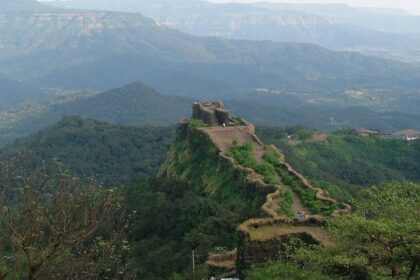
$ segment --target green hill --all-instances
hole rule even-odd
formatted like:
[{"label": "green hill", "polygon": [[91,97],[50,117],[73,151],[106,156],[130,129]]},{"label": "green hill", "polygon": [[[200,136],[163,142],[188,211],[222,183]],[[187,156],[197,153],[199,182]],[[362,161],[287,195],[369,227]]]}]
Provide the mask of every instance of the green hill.
[{"label": "green hill", "polygon": [[18,150],[27,151],[34,154],[34,160],[48,160],[56,159],[61,162],[75,175],[82,178],[92,177],[108,186],[119,186],[138,181],[154,174],[165,159],[166,153],[174,133],[174,129],[167,127],[155,127],[149,126],[141,127],[114,125],[79,117],[66,117],[56,124],[28,137],[22,139],[1,151],[2,158]]},{"label": "green hill", "polygon": [[287,160],[301,172],[307,176],[317,181],[324,181],[341,186],[351,191],[355,188],[377,185],[394,180],[403,180],[420,181],[420,143],[418,142],[410,145],[403,141],[388,139],[381,137],[358,137],[349,132],[340,132],[329,134],[327,141],[320,141],[306,140],[291,144],[285,139],[287,130],[272,128],[259,128],[259,134],[265,142],[274,144],[284,152]]},{"label": "green hill", "polygon": [[161,95],[141,83],[135,83],[124,87],[115,89],[101,94],[93,94],[84,95],[72,98],[55,100],[54,102],[25,107],[15,112],[0,114],[0,147],[12,142],[18,138],[23,137],[36,132],[59,121],[66,116],[81,116],[112,123],[132,125],[168,125],[175,124],[184,116],[188,116],[192,101],[187,98]]}]

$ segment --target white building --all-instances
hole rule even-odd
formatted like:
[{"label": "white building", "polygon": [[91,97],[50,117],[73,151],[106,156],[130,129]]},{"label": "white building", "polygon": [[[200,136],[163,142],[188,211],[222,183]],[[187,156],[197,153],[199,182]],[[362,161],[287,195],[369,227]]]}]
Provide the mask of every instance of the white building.
[{"label": "white building", "polygon": [[411,129],[407,129],[409,130],[400,131],[393,134],[394,138],[397,139],[404,140],[410,142],[418,140],[420,140],[420,132]]}]

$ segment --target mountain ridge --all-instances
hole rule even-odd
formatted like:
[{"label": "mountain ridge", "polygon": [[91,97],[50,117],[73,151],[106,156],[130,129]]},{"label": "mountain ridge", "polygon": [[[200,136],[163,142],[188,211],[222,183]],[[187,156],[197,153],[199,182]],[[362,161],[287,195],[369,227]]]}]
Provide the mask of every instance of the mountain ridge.
[{"label": "mountain ridge", "polygon": [[[237,100],[243,102],[254,102],[258,105],[274,107],[278,111],[294,108],[318,108],[317,112],[327,108],[352,108],[356,106],[367,106],[369,110],[379,112],[414,112],[420,101],[418,92],[420,77],[420,65],[404,63],[347,52],[336,52],[311,44],[285,43],[230,40],[211,37],[199,37],[186,34],[158,24],[152,20],[138,14],[100,11],[62,10],[55,12],[33,13],[29,15],[9,16],[8,21],[0,22],[0,44],[8,46],[0,52],[0,73],[19,81],[34,83],[38,88],[89,89],[101,92],[140,80],[164,95],[181,96],[200,101],[214,99]],[[14,35],[18,33],[23,35],[18,41]]]},{"label": "mountain ridge", "polygon": [[[65,2],[59,1],[51,2],[54,6],[73,8],[108,10],[124,12],[139,12],[146,16],[151,17],[161,24],[191,34],[201,36],[217,36],[231,39],[270,40],[282,42],[292,42],[311,43],[338,50],[351,50],[374,55],[411,61],[410,57],[420,61],[420,55],[418,50],[413,51],[411,46],[420,44],[420,36],[413,34],[396,32],[392,33],[389,29],[370,29],[369,25],[357,24],[357,22],[347,20],[346,13],[368,19],[376,16],[383,17],[389,16],[410,17],[396,12],[377,11],[373,9],[358,9],[343,5],[304,5],[261,3],[213,3],[206,1],[168,1],[162,0],[152,1],[120,1],[74,0]],[[336,16],[333,11],[339,12]]]},{"label": "mountain ridge", "polygon": [[[141,80],[155,88],[160,92],[168,94],[196,96],[201,93],[186,86],[187,81],[199,84],[215,97],[223,96],[224,92],[216,94],[221,88],[226,88],[225,92],[237,90],[242,91],[253,91],[256,87],[275,88],[324,87],[329,84],[329,89],[351,85],[368,86],[367,79],[372,83],[388,87],[397,84],[408,84],[407,78],[418,81],[416,74],[420,67],[354,54],[332,52],[313,45],[286,43],[235,41],[205,37],[196,37],[181,33],[159,25],[141,15],[97,11],[92,15],[90,11],[61,10],[58,12],[35,16],[34,23],[30,21],[17,29],[3,23],[0,27],[4,35],[2,39],[4,44],[14,46],[5,52],[11,52],[0,60],[0,71],[7,75],[57,87],[75,88],[79,87],[104,90],[137,80]],[[33,34],[34,38],[24,36],[25,40],[18,42],[11,41],[12,35],[17,32],[24,34]],[[166,88],[156,79],[158,75],[167,79],[167,83],[176,78],[188,79],[169,84]],[[46,31],[48,31],[54,40],[47,40]],[[405,80],[400,82],[391,81],[396,78]],[[206,98],[211,97],[210,93],[202,95]],[[348,72],[346,76],[337,73]],[[122,76],[115,74],[124,71]],[[80,21],[86,17],[86,22]],[[359,82],[355,83],[356,76]]]}]

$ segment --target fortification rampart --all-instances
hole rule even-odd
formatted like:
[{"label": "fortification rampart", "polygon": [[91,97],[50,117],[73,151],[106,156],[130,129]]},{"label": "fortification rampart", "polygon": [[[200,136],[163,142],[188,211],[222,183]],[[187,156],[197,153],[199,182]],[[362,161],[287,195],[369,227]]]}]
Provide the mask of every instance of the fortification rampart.
[{"label": "fortification rampart", "polygon": [[[240,225],[237,230],[240,242],[237,251],[232,251],[227,254],[210,255],[208,265],[217,269],[223,269],[224,265],[227,271],[231,269],[233,254],[236,254],[236,267],[239,273],[253,265],[258,265],[281,257],[281,250],[286,242],[292,238],[298,238],[308,243],[331,245],[330,237],[321,227],[326,221],[324,217],[317,215],[312,215],[305,219],[292,219],[278,214],[276,206],[282,201],[282,186],[264,183],[264,177],[253,170],[238,164],[236,160],[226,155],[231,148],[234,141],[243,142],[251,141],[260,153],[269,149],[279,155],[279,165],[305,187],[314,191],[318,199],[343,206],[342,208],[334,212],[332,216],[351,211],[350,205],[338,201],[328,196],[326,192],[311,185],[305,177],[293,169],[286,161],[275,146],[265,146],[255,133],[255,127],[249,123],[245,123],[241,126],[227,127],[221,126],[214,111],[209,112],[203,109],[200,104],[193,104],[193,116],[202,120],[210,127],[198,128],[192,128],[188,120],[182,121],[177,133],[177,138],[187,140],[189,146],[193,149],[197,142],[204,142],[208,145],[213,145],[217,150],[219,166],[220,170],[229,170],[237,178],[241,178],[243,185],[243,191],[249,195],[261,197],[264,202],[261,208],[262,218],[249,219]],[[270,227],[270,233],[261,239],[261,234]],[[219,126],[215,127],[208,124],[215,124]],[[159,174],[165,176],[165,171]]]},{"label": "fortification rampart", "polygon": [[342,202],[337,201],[337,200],[330,197],[328,195],[325,190],[313,187],[303,175],[294,170],[292,166],[283,160],[279,158],[279,163],[289,174],[290,175],[297,179],[304,187],[312,190],[316,192],[316,196],[319,200],[328,202],[336,204],[341,206],[341,208],[336,210],[332,215],[332,216],[336,216],[343,213],[347,213],[351,212],[351,208],[352,209],[350,205]]},{"label": "fortification rampart", "polygon": [[[325,224],[326,219],[319,215],[312,215],[305,219],[291,219],[285,216],[279,216],[275,207],[277,203],[281,203],[282,195],[281,187],[278,185],[271,185],[264,182],[262,176],[258,174],[252,169],[241,166],[232,158],[228,157],[225,153],[229,150],[223,142],[213,137],[213,141],[219,149],[219,157],[221,161],[228,165],[232,166],[235,170],[239,170],[248,174],[244,182],[248,187],[260,189],[260,194],[267,196],[265,202],[261,208],[262,212],[266,218],[259,218],[247,220],[238,227],[238,233],[240,242],[237,252],[237,269],[239,273],[244,270],[249,268],[253,265],[262,264],[281,257],[280,250],[285,243],[292,238],[298,238],[308,243],[329,245],[330,241],[325,237],[326,233],[320,227]],[[280,155],[279,160],[280,166],[301,183],[305,187],[315,191],[318,199],[324,201],[341,205],[343,208],[334,212],[332,216],[337,215],[341,212],[347,212],[351,211],[351,207],[332,198],[328,197],[325,191],[314,187],[309,183],[305,177],[293,169],[289,164],[285,162],[283,157],[276,147],[272,146],[265,147]],[[252,232],[256,230],[271,227],[282,226],[294,227],[293,231],[289,228],[281,229],[277,232],[275,237],[262,240],[252,236]],[[246,124],[245,128],[237,128],[247,132],[247,142],[251,139],[255,146],[264,146],[261,140],[256,136],[254,125]],[[310,229],[314,226],[319,227],[320,231],[314,231]],[[211,134],[211,129],[204,129],[201,131]]]},{"label": "fortification rampart", "polygon": [[290,240],[294,239],[298,239],[308,244],[320,244],[320,242],[314,239],[312,235],[303,231],[302,232],[286,234],[273,238],[265,240],[251,239],[242,232],[239,232],[239,246],[237,252],[237,269],[240,275],[242,271],[243,271],[252,267],[266,264],[267,262],[274,261],[284,258],[286,249],[285,245],[289,243]]}]

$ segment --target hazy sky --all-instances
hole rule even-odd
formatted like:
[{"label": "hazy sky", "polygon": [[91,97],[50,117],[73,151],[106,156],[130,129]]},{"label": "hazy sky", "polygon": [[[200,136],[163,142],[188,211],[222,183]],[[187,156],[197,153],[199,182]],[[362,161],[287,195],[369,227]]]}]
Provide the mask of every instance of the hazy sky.
[{"label": "hazy sky", "polygon": [[420,0],[209,0],[215,2],[258,2],[262,1],[271,2],[297,3],[345,3],[353,6],[368,7],[396,8],[404,9],[409,12],[413,14],[420,14]]}]

